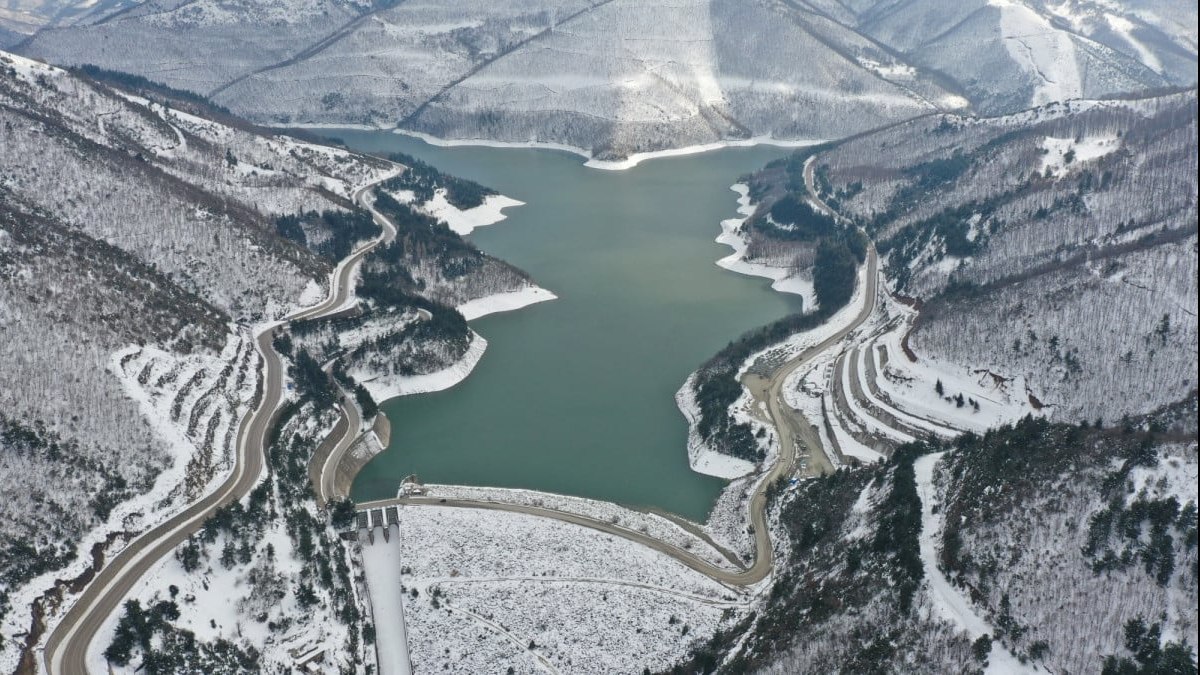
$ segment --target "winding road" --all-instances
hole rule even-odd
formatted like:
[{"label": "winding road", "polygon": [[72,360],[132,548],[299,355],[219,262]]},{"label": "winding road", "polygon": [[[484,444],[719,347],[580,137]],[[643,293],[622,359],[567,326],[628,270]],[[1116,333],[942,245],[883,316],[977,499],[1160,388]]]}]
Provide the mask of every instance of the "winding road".
[{"label": "winding road", "polygon": [[266,437],[275,420],[282,395],[282,363],[273,346],[275,331],[280,325],[318,318],[343,311],[353,302],[354,276],[360,261],[375,247],[393,240],[396,233],[394,225],[371,207],[368,201],[369,192],[375,185],[396,175],[392,174],[358,189],[353,196],[354,200],[370,210],[383,231],[379,237],[360,246],[338,264],[331,274],[329,294],[322,302],[294,313],[261,329],[255,337],[256,348],[263,360],[261,396],[255,409],[241,421],[234,468],[231,474],[217,489],[161,524],[142,534],[105,565],[49,634],[42,655],[44,670],[52,675],[78,675],[87,672],[87,652],[98,631],[143,576],[163,557],[197,531],[218,508],[243,497],[257,484],[263,473]]},{"label": "winding road", "polygon": [[[383,231],[379,237],[360,246],[338,264],[331,274],[329,294],[320,304],[298,311],[261,329],[255,336],[256,349],[264,360],[260,401],[240,425],[234,471],[216,490],[137,538],[106,564],[50,633],[41,656],[46,671],[52,675],[87,673],[87,652],[99,630],[137,583],[164,556],[197,531],[215,510],[246,495],[262,477],[267,434],[276,418],[282,395],[282,364],[272,345],[276,329],[281,325],[334,315],[353,307],[354,276],[362,259],[373,249],[396,238],[396,227],[369,203],[369,190],[384,179],[358,189],[352,198],[370,212]],[[779,453],[768,469],[759,476],[747,508],[756,543],[752,565],[737,569],[718,567],[690,552],[643,533],[590,517],[542,507],[484,501],[413,496],[360,504],[360,510],[392,505],[428,505],[508,511],[555,519],[620,536],[652,548],[717,581],[736,588],[751,586],[768,577],[774,566],[773,546],[766,515],[769,487],[795,470],[799,448],[806,448],[810,472],[822,473],[832,468],[813,427],[784,401],[782,393],[785,380],[859,327],[874,312],[878,278],[878,258],[873,247],[868,250],[860,310],[848,324],[780,367],[751,392],[765,405],[779,438]],[[348,419],[341,436],[320,463],[319,478],[316,485],[318,499],[325,500],[333,495],[336,467],[359,434],[362,420],[349,413],[352,403],[342,410]],[[805,178],[813,198],[811,167],[805,166]]]},{"label": "winding road", "polygon": [[755,539],[755,554],[753,564],[740,570],[718,567],[688,551],[636,530],[584,515],[536,506],[480,500],[439,498],[435,496],[410,496],[360,503],[357,508],[365,510],[397,505],[424,505],[491,510],[518,513],[553,519],[589,528],[625,538],[665,554],[718,582],[735,587],[751,586],[763,580],[771,573],[774,563],[773,546],[767,519],[768,490],[776,481],[790,474],[795,468],[798,448],[803,446],[812,458],[821,458],[825,465],[833,466],[825,457],[816,433],[800,413],[786,404],[782,395],[784,383],[789,376],[838,343],[863,323],[874,312],[878,279],[878,258],[872,246],[868,251],[860,308],[851,321],[828,337],[778,368],[765,383],[761,395],[767,405],[769,415],[779,435],[780,451],[771,466],[759,477],[749,502],[749,515]]},{"label": "winding road", "polygon": [[[603,520],[544,507],[483,500],[439,498],[435,496],[407,496],[358,504],[359,511],[401,505],[424,505],[491,510],[518,513],[553,519],[589,528],[625,538],[665,554],[718,582],[736,588],[752,586],[768,577],[775,564],[767,514],[768,493],[772,485],[795,471],[799,449],[804,448],[807,464],[803,473],[817,475],[833,471],[834,463],[823,450],[817,430],[801,414],[786,403],[783,396],[784,382],[793,374],[836,345],[865,322],[875,310],[878,291],[878,257],[873,244],[868,249],[858,311],[848,323],[823,340],[782,365],[767,378],[747,376],[745,383],[758,403],[765,403],[770,421],[777,430],[780,451],[768,469],[759,475],[748,505],[750,523],[755,539],[755,555],[751,566],[732,569],[716,566],[688,551],[644,533]],[[804,181],[810,196],[818,207],[837,218],[837,214],[824,203],[815,188],[813,160],[804,166]]]}]

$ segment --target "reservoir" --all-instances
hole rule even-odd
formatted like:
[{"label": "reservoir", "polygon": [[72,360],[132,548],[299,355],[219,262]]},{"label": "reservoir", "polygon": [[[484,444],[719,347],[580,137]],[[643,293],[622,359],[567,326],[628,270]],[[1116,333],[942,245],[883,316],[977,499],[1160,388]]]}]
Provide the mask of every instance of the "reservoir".
[{"label": "reservoir", "polygon": [[392,497],[403,476],[416,472],[424,482],[527,488],[665,509],[696,520],[705,519],[725,481],[691,472],[686,453],[687,425],[673,397],[690,373],[739,334],[801,309],[799,298],[772,291],[768,280],[737,275],[714,265],[731,250],[714,242],[722,220],[736,216],[736,194],[729,189],[739,177],[790,151],[771,147],[734,148],[687,156],[647,160],[626,171],[608,171],[585,167],[582,158],[562,151],[474,147],[436,147],[396,133],[330,130],[354,149],[380,153],[405,152],[455,176],[469,178],[526,204],[506,210],[507,220],[474,231],[468,238],[479,248],[528,272],[535,283],[555,293],[560,299],[474,320],[471,327],[488,341],[487,351],[470,377],[449,391],[391,399],[381,405],[393,425],[390,446],[360,471],[351,493],[356,501]]}]

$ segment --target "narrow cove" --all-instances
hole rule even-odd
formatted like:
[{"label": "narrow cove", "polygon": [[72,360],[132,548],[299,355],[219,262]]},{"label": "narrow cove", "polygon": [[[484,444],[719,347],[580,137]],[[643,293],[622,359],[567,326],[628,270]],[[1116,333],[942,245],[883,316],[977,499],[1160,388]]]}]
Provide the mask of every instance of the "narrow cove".
[{"label": "narrow cove", "polygon": [[721,220],[736,216],[736,195],[728,188],[738,177],[789,151],[772,147],[733,148],[694,155],[649,160],[621,172],[584,167],[582,158],[560,151],[477,147],[437,147],[395,133],[331,130],[354,150],[409,153],[451,174],[474,180],[526,204],[506,210],[507,220],[475,231],[470,238],[476,246],[527,271],[536,283],[559,296],[557,300],[472,321],[472,328],[489,341],[487,351],[471,376],[448,391],[392,399],[381,406],[392,422],[391,446],[360,471],[351,494],[358,501],[394,496],[401,477],[416,472],[424,482],[527,488],[660,508],[703,521],[725,481],[692,472],[686,456],[687,425],[673,398],[688,375],[725,344],[748,330],[800,309],[799,298],[770,290],[770,281],[733,274],[714,265],[731,250],[715,242]]}]

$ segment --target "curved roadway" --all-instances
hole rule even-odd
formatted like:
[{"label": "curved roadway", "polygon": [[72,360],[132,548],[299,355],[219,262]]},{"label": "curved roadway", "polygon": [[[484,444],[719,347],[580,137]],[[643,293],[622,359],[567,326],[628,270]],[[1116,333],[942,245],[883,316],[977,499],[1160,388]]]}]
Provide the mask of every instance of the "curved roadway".
[{"label": "curved roadway", "polygon": [[427,505],[492,510],[520,513],[553,519],[601,531],[631,540],[668,555],[683,564],[719,582],[734,586],[750,586],[766,578],[773,569],[774,559],[766,512],[767,492],[772,484],[792,471],[795,465],[798,445],[802,443],[812,452],[822,453],[818,439],[814,447],[811,435],[805,432],[807,421],[783,401],[782,393],[784,382],[790,375],[839,342],[868,318],[875,309],[878,269],[877,254],[872,246],[868,251],[862,307],[848,324],[816,345],[809,348],[774,372],[768,381],[767,400],[769,415],[780,437],[780,451],[775,461],[759,479],[749,503],[750,519],[755,538],[755,556],[753,564],[745,569],[733,570],[716,566],[690,552],[641,532],[588,516],[543,507],[469,499],[443,499],[425,496],[411,496],[361,503],[357,508],[365,510],[395,505]]},{"label": "curved roadway", "polygon": [[50,675],[78,675],[87,672],[87,652],[98,631],[136,584],[160,559],[197,531],[215,510],[248,494],[262,475],[267,434],[274,420],[282,395],[282,364],[272,345],[276,327],[282,324],[317,318],[341,311],[353,298],[353,278],[359,262],[373,248],[394,239],[396,231],[393,225],[367,204],[368,191],[386,177],[361,188],[354,195],[355,201],[369,208],[383,231],[379,237],[359,247],[337,265],[331,275],[329,295],[321,303],[294,313],[262,329],[255,337],[256,346],[264,362],[262,396],[257,406],[240,424],[234,471],[217,489],[161,524],[144,533],[121,551],[98,573],[47,638],[43,653],[43,666]]}]

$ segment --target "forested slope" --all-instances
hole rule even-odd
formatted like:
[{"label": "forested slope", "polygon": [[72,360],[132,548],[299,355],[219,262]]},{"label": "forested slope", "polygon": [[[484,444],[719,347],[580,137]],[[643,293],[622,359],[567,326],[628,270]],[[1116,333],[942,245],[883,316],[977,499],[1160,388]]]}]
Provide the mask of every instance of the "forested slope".
[{"label": "forested slope", "polygon": [[1053,105],[1006,117],[978,119],[936,115],[820,149],[805,151],[757,175],[750,191],[765,202],[749,227],[763,241],[785,244],[794,234],[774,232],[767,217],[795,195],[803,195],[803,165],[811,160],[822,197],[842,215],[861,225],[876,240],[893,291],[924,302],[909,343],[917,353],[1010,379],[1025,377],[1034,395],[1052,416],[1068,420],[1103,418],[1112,421],[1124,414],[1141,414],[1180,399],[1196,386],[1193,368],[1197,346],[1195,307],[1197,301],[1196,98],[1194,92],[1147,99]]},{"label": "forested slope", "polygon": [[609,159],[640,152],[765,136],[792,139],[836,139],[935,111],[972,107],[988,114],[1011,112],[1051,101],[1119,95],[1196,83],[1195,7],[1160,1],[1128,9],[1090,0],[1068,3],[923,0],[903,3],[875,0],[858,2],[693,0],[667,5],[639,0],[595,0],[429,4],[351,0],[192,1],[151,0],[131,8],[107,4],[44,26],[20,45],[25,53],[66,65],[91,64],[138,74],[207,96],[260,122],[393,125],[441,137],[569,144]]}]

